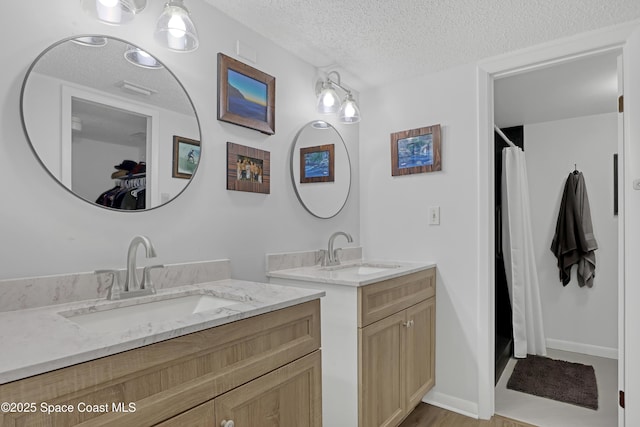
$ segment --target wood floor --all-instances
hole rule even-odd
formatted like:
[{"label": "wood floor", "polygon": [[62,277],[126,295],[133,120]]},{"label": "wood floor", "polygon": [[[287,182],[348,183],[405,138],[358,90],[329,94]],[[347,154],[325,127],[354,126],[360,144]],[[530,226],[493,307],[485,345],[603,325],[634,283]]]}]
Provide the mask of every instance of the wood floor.
[{"label": "wood floor", "polygon": [[516,421],[496,415],[490,420],[480,420],[468,417],[430,405],[421,402],[416,409],[404,420],[400,427],[537,427],[532,425]]}]

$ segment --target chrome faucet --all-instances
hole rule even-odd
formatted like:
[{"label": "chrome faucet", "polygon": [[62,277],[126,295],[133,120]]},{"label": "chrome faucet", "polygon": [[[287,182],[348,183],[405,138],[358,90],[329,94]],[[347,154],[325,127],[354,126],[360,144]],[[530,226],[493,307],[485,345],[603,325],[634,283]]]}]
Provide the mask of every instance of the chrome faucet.
[{"label": "chrome faucet", "polygon": [[100,270],[96,271],[97,274],[106,273],[112,275],[112,281],[107,294],[107,299],[112,300],[155,294],[156,291],[151,279],[150,270],[156,268],[161,268],[165,266],[161,265],[153,265],[144,267],[141,281],[138,281],[136,273],[136,258],[138,246],[143,245],[146,250],[146,258],[156,257],[156,253],[154,248],[148,237],[139,235],[134,237],[131,241],[128,249],[126,279],[123,287],[120,286],[120,270]]},{"label": "chrome faucet", "polygon": [[322,264],[324,266],[332,266],[340,264],[338,253],[341,249],[339,248],[334,250],[334,242],[337,237],[341,235],[345,237],[349,243],[353,242],[352,236],[345,232],[339,231],[332,234],[329,239],[328,244],[328,249],[323,259]]},{"label": "chrome faucet", "polygon": [[147,236],[135,236],[130,243],[128,250],[127,261],[127,274],[123,292],[134,292],[138,294],[142,291],[146,291],[145,294],[155,293],[155,289],[144,282],[146,282],[148,275],[148,266],[143,273],[143,278],[141,282],[138,281],[136,273],[136,258],[138,246],[142,244],[146,250],[146,258],[156,257],[155,249]]}]

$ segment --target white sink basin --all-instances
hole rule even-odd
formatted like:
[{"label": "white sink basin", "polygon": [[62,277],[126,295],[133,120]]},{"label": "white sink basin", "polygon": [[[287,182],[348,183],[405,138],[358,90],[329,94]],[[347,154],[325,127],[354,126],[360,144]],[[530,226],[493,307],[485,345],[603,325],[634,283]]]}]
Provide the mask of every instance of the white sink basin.
[{"label": "white sink basin", "polygon": [[239,301],[208,295],[185,295],[172,298],[131,305],[123,307],[119,304],[112,308],[108,306],[99,308],[95,311],[87,313],[69,312],[59,314],[88,331],[104,333],[127,330],[143,324],[152,324],[185,318],[193,314],[218,309],[230,305],[239,303]]},{"label": "white sink basin", "polygon": [[345,273],[359,275],[364,276],[388,271],[399,267],[398,265],[388,264],[377,264],[362,263],[358,264],[346,265],[341,266],[331,267],[326,268],[331,271],[337,273]]}]

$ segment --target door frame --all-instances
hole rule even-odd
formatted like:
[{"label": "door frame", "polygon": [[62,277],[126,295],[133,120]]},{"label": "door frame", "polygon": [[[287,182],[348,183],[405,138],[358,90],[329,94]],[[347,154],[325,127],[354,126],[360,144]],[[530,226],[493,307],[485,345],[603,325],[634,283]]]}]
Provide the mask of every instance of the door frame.
[{"label": "door frame", "polygon": [[[570,37],[481,61],[477,66],[478,136],[478,258],[479,288],[478,309],[478,416],[482,419],[489,419],[495,413],[495,387],[494,382],[495,364],[495,335],[494,291],[495,271],[493,258],[494,250],[494,162],[493,158],[494,114],[493,84],[495,79],[534,70],[587,56],[614,50],[622,50],[626,41],[639,26],[637,21],[628,23]],[[618,323],[620,329],[624,326],[624,252],[619,252],[618,284],[619,302]],[[619,355],[619,384],[622,385],[624,377],[624,364],[620,363],[624,358],[624,332],[619,330],[618,351]],[[620,166],[625,164],[623,138],[619,137],[618,145],[619,167],[619,176],[624,176]],[[619,209],[619,243],[624,237],[624,220],[623,209]],[[624,179],[620,179],[618,192],[620,207],[624,206]],[[618,408],[618,426],[624,426],[624,411]]]}]

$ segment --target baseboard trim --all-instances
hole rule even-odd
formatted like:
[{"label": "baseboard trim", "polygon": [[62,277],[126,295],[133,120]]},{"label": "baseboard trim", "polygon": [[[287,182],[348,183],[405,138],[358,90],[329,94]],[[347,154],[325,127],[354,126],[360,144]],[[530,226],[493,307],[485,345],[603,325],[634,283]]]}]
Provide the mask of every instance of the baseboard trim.
[{"label": "baseboard trim", "polygon": [[422,400],[423,402],[454,412],[473,418],[478,419],[479,415],[478,405],[476,402],[472,402],[439,392],[430,392]]},{"label": "baseboard trim", "polygon": [[612,359],[618,359],[618,348],[613,348],[605,347],[586,344],[568,341],[552,339],[547,338],[546,341],[547,348],[578,353],[607,358]]}]

